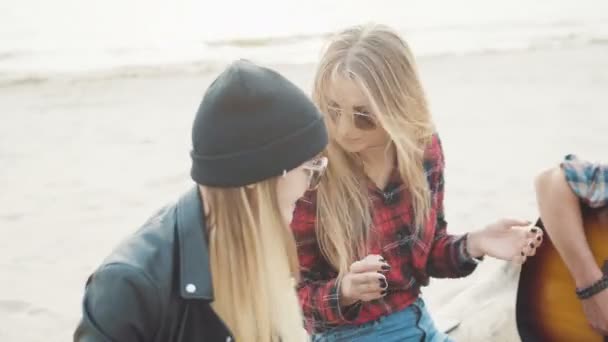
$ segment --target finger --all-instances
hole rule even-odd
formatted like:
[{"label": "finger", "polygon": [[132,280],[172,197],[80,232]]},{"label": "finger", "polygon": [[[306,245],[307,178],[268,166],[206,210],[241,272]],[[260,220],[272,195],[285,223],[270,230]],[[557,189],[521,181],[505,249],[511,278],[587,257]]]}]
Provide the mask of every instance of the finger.
[{"label": "finger", "polygon": [[361,284],[356,286],[353,288],[355,293],[357,297],[361,298],[361,297],[366,295],[379,293],[386,290],[387,289],[385,280],[377,280],[374,282]]},{"label": "finger", "polygon": [[543,241],[543,236],[541,235],[539,235],[535,237],[533,241],[534,241],[536,248],[540,247]]},{"label": "finger", "polygon": [[362,295],[360,298],[363,302],[367,302],[379,299],[385,296],[387,292],[385,291],[381,291],[383,292],[370,293]]},{"label": "finger", "polygon": [[608,336],[608,322],[603,322],[600,318],[600,321],[598,322],[594,322],[593,327],[596,331],[600,332],[603,336]]},{"label": "finger", "polygon": [[536,246],[533,242],[534,246],[534,248],[530,248],[528,254],[527,252],[527,256],[534,256],[536,253]]},{"label": "finger", "polygon": [[356,297],[360,298],[365,295],[376,294],[386,290],[388,286],[386,279],[384,277],[378,278],[377,275],[379,274],[369,273],[364,282],[360,280],[356,285],[353,285],[353,291]]},{"label": "finger", "polygon": [[526,240],[533,243],[534,244],[534,248],[537,248],[542,244],[543,240],[544,237],[541,235],[535,235],[529,236],[531,235],[526,235]]},{"label": "finger", "polygon": [[523,264],[532,251],[529,243],[528,240],[522,240],[519,251],[513,258],[513,261],[518,264]]},{"label": "finger", "polygon": [[[529,245],[530,248],[535,249],[539,247],[542,243],[544,235],[541,229],[537,227],[531,226],[533,227],[514,227],[513,229],[519,230],[522,234],[522,238],[525,242],[525,245]],[[535,250],[530,254],[528,249],[527,255],[535,255]]]},{"label": "finger", "polygon": [[385,262],[376,261],[363,259],[352,264],[350,268],[350,272],[353,273],[378,272],[388,272],[391,268],[389,264]]},{"label": "finger", "polygon": [[531,227],[528,232],[527,231],[526,237],[534,240],[536,245],[538,246],[542,242],[544,234],[542,230],[543,229],[541,229],[537,227]]},{"label": "finger", "polygon": [[520,255],[513,257],[512,261],[516,264],[521,265],[525,263],[527,257],[526,256],[525,252],[522,251],[520,254]]},{"label": "finger", "polygon": [[536,245],[533,240],[527,240],[525,243],[524,247],[522,249],[522,254],[523,252],[525,256],[532,256],[536,254]]},{"label": "finger", "polygon": [[353,288],[355,289],[357,298],[363,301],[369,301],[376,300],[385,296],[387,292],[388,285],[383,274],[379,279],[377,273],[369,272],[371,273],[361,274],[360,280],[364,280],[362,279],[365,278],[365,282],[359,283],[359,285]]},{"label": "finger", "polygon": [[362,261],[360,260],[352,263],[349,268],[349,272],[354,273],[359,273],[360,269],[362,268],[361,263],[362,265]]},{"label": "finger", "polygon": [[525,226],[529,226],[531,223],[530,221],[517,219],[506,218],[501,220],[501,224],[508,227],[512,227],[517,226],[521,227]]},{"label": "finger", "polygon": [[537,248],[536,241],[534,240],[529,240],[528,245],[528,256],[534,256],[536,253],[536,246]]},{"label": "finger", "polygon": [[365,273],[361,273],[351,274],[351,282],[355,288],[365,289],[360,292],[375,291],[380,289],[387,284],[385,275],[374,272],[367,272]]},{"label": "finger", "polygon": [[594,330],[599,333],[603,335],[608,335],[608,330],[604,329],[603,329],[596,324],[590,323],[589,326]]},{"label": "finger", "polygon": [[384,258],[380,255],[376,254],[369,254],[365,258],[361,259],[364,261],[379,262],[385,262]]},{"label": "finger", "polygon": [[390,270],[390,265],[379,256],[369,257],[369,256],[361,260],[353,263],[350,268],[350,272],[353,273],[378,272],[386,272]]},{"label": "finger", "polygon": [[539,236],[543,236],[543,230],[535,226],[530,226],[532,227],[527,227],[527,236],[531,238],[534,237]]}]

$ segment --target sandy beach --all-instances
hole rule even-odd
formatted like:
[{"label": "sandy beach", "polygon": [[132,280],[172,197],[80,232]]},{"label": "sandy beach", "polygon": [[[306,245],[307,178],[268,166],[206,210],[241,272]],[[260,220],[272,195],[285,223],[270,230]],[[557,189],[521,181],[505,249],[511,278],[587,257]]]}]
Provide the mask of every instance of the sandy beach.
[{"label": "sandy beach", "polygon": [[[125,74],[121,77],[59,78],[46,81],[33,80],[0,86],[0,275],[0,342],[68,341],[79,318],[81,299],[86,278],[118,242],[140,226],[155,209],[174,200],[191,185],[189,167],[190,126],[201,95],[218,70],[204,72],[162,72],[144,77]],[[456,234],[477,229],[498,218],[506,216],[534,220],[537,214],[532,179],[542,169],[556,164],[568,152],[593,160],[608,160],[608,45],[599,43],[586,46],[461,56],[428,57],[419,59],[420,72],[443,143],[446,156],[446,206],[449,232]],[[451,335],[458,341],[519,341],[513,320],[518,268],[495,260],[486,260],[472,276],[457,280],[433,280],[423,295],[435,316],[454,318],[463,322]],[[307,64],[298,66],[272,65],[309,92],[315,65]]]}]

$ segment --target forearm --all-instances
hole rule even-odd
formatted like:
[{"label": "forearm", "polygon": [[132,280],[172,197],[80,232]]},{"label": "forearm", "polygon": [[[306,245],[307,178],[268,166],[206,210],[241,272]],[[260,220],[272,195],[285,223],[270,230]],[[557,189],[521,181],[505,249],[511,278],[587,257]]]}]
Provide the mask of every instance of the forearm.
[{"label": "forearm", "polygon": [[536,183],[537,197],[541,218],[548,234],[553,244],[560,254],[575,281],[577,287],[587,287],[602,277],[602,273],[595,261],[585,236],[579,199],[570,188],[561,169],[557,168],[541,174],[538,178]]}]

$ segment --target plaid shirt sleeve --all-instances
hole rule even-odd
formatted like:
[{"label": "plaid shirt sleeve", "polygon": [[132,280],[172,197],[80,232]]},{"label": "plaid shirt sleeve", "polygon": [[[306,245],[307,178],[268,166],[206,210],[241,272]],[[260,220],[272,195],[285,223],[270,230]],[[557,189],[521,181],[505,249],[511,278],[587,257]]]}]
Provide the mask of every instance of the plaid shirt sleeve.
[{"label": "plaid shirt sleeve", "polygon": [[297,287],[299,300],[303,311],[306,329],[310,332],[322,331],[332,327],[349,323],[358,316],[360,305],[356,304],[344,310],[339,306],[339,281],[335,272],[330,272],[331,268],[322,256],[317,243],[315,231],[316,207],[313,195],[309,194],[297,203],[291,226],[297,243],[300,272],[300,281]]},{"label": "plaid shirt sleeve", "polygon": [[475,270],[477,263],[474,259],[469,256],[466,250],[467,235],[455,236],[447,233],[447,223],[445,219],[443,200],[444,202],[444,157],[440,139],[435,135],[429,149],[427,149],[425,160],[425,168],[428,176],[429,184],[432,195],[432,200],[433,206],[430,213],[436,218],[435,229],[435,234],[429,257],[427,264],[427,272],[431,277],[440,278],[457,278],[466,276],[470,274]]},{"label": "plaid shirt sleeve", "polygon": [[574,155],[567,155],[561,165],[566,177],[567,182],[575,194],[588,206],[594,208],[602,207],[608,204],[608,164],[593,163],[579,159]]}]

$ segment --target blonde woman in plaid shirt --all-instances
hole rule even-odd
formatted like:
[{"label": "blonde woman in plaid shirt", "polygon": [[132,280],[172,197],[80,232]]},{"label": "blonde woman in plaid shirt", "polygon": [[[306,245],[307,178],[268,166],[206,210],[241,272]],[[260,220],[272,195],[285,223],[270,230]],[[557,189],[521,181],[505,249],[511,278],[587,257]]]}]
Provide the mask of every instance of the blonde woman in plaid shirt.
[{"label": "blonde woman in plaid shirt", "polygon": [[536,178],[536,186],[537,198],[542,220],[553,243],[564,260],[575,282],[577,289],[581,290],[595,288],[600,291],[588,298],[581,300],[586,317],[593,328],[603,335],[608,335],[608,291],[605,287],[608,283],[608,274],[604,274],[594,259],[584,233],[581,209],[581,204],[594,208],[606,207],[608,203],[608,164],[594,163],[579,159],[572,155],[568,155],[560,165],[542,173]]},{"label": "blonde woman in plaid shirt", "polygon": [[444,174],[445,164],[441,140],[434,124],[417,71],[414,58],[406,42],[391,29],[381,25],[367,25],[347,28],[332,38],[318,65],[313,88],[313,99],[324,115],[330,138],[327,150],[328,168],[318,190],[308,192],[305,198],[297,203],[293,216],[292,227],[297,243],[301,276],[298,285],[298,293],[308,331],[314,334],[313,341],[384,342],[443,342],[452,340],[436,327],[420,295],[420,289],[429,284],[429,278],[456,278],[470,275],[484,255],[521,263],[534,254],[542,239],[542,233],[523,220],[503,219],[489,224],[483,229],[460,235],[451,235],[448,231],[444,208]]}]

